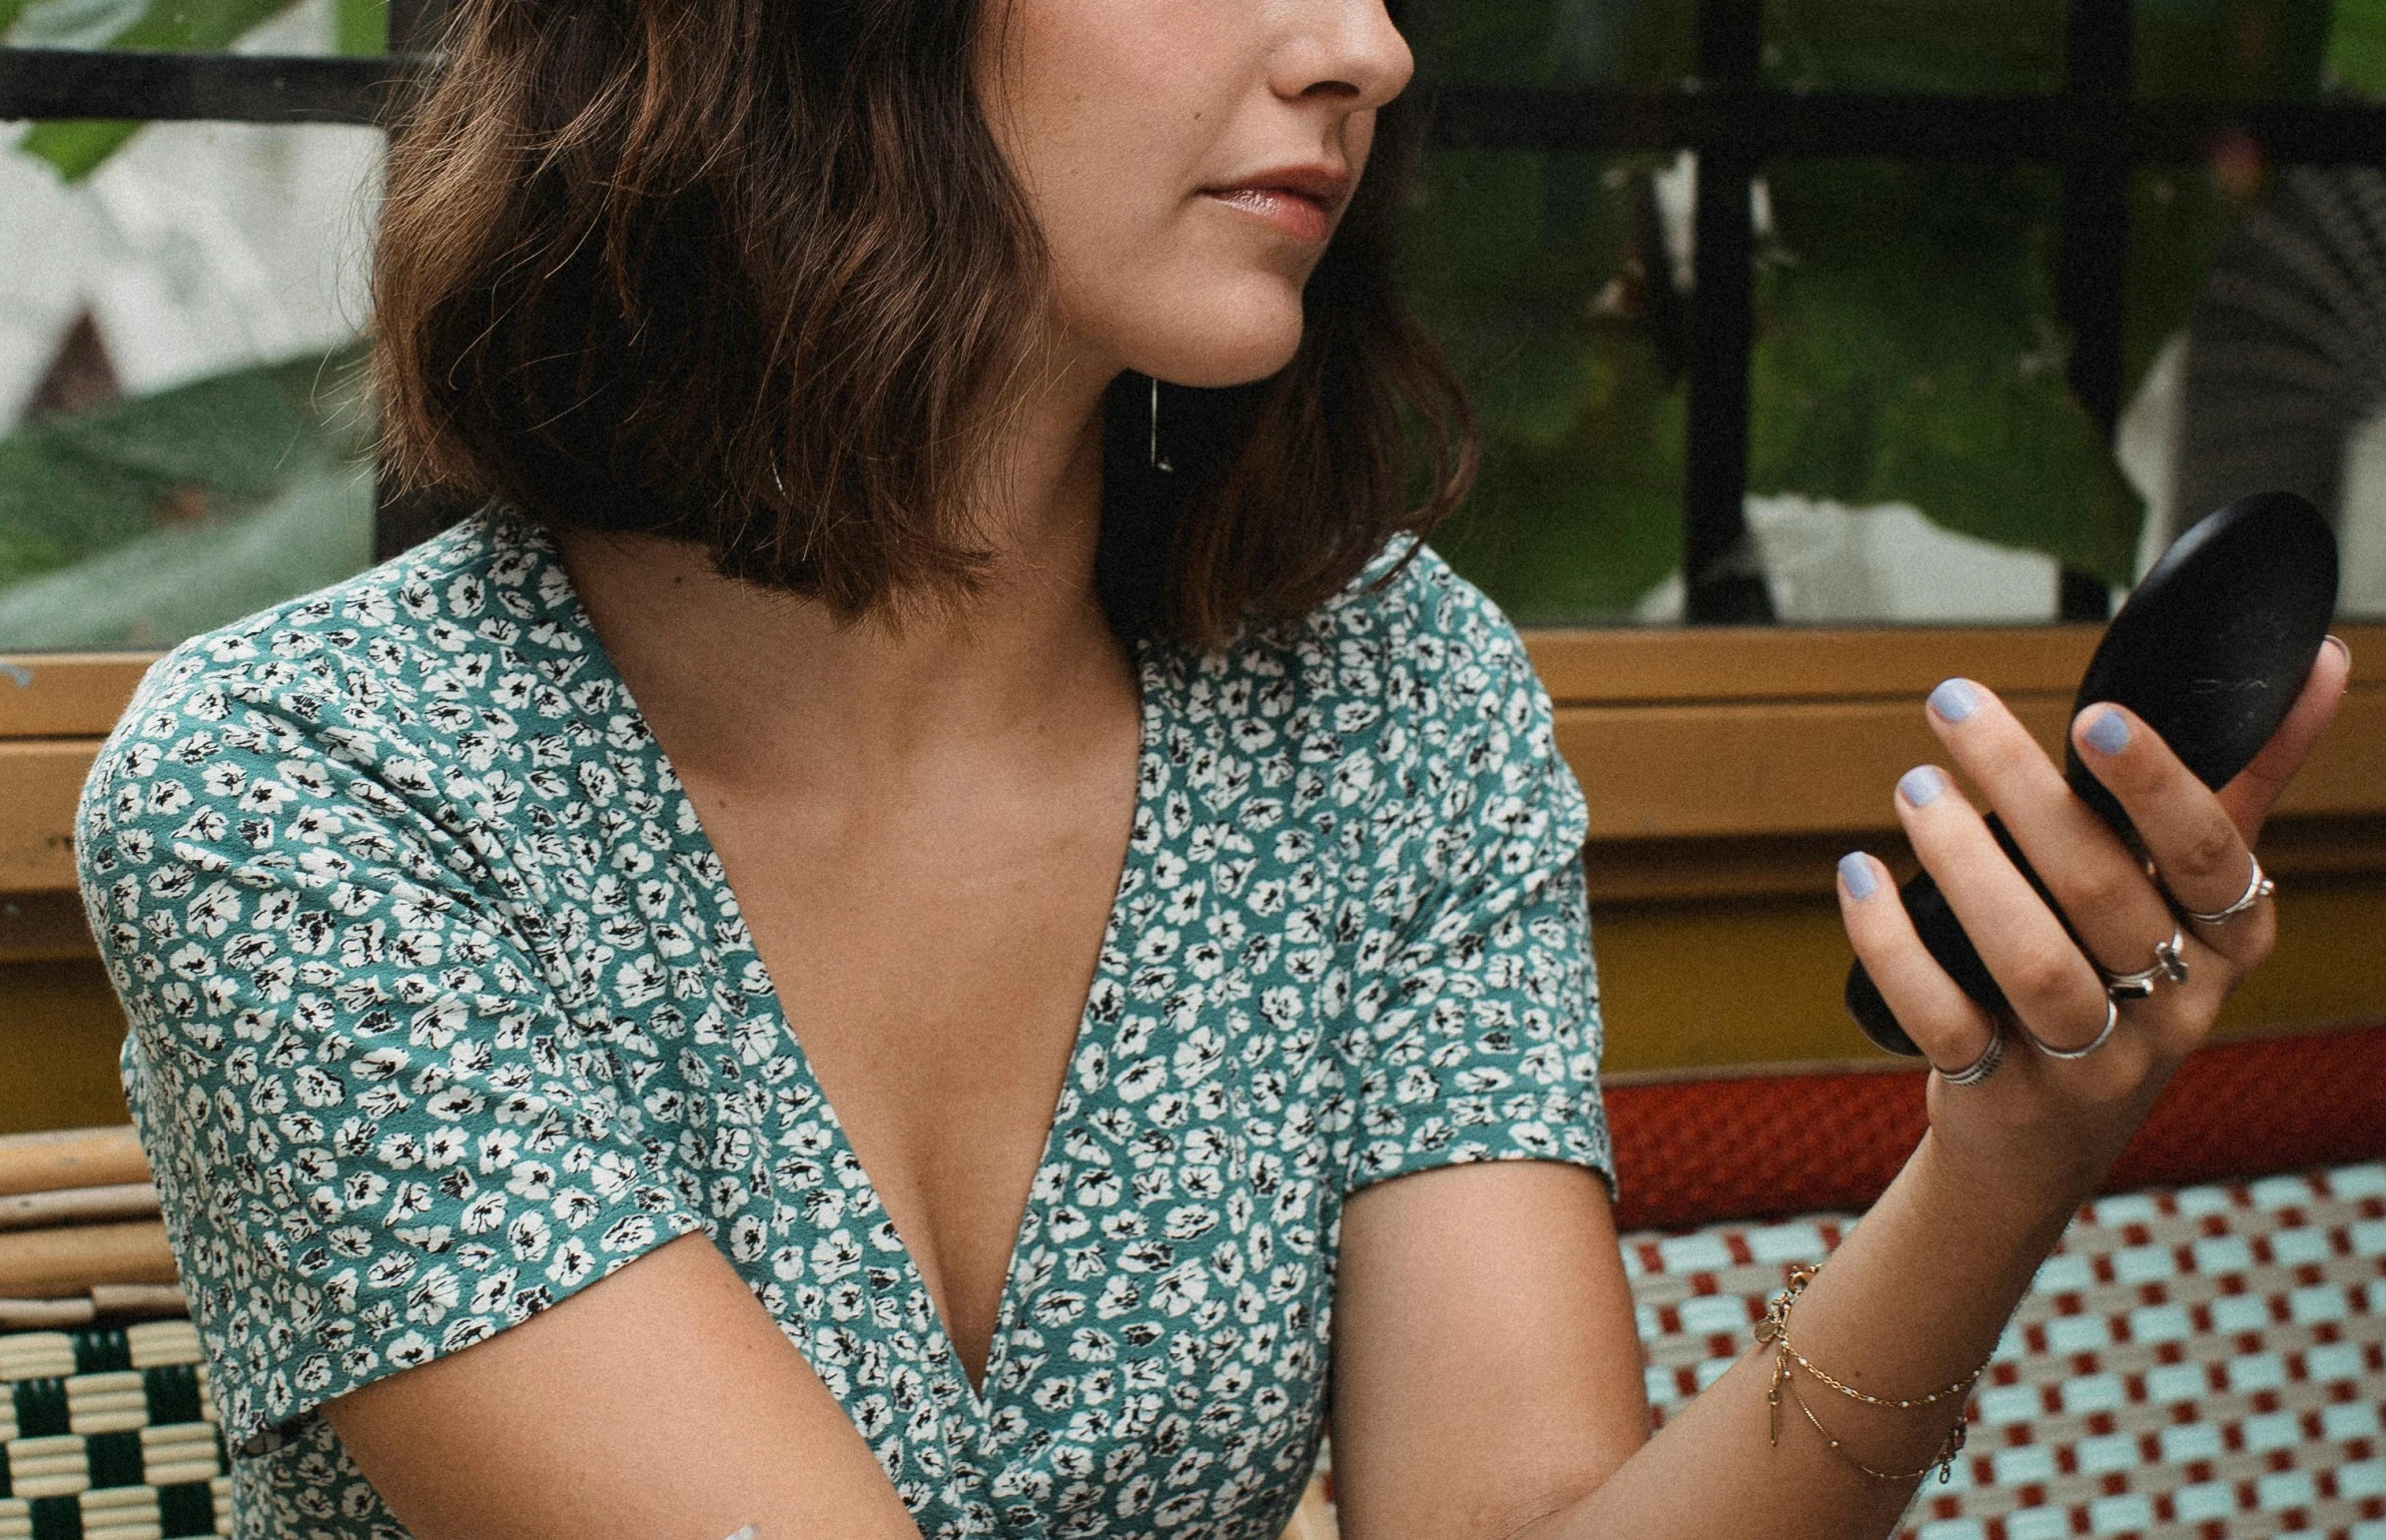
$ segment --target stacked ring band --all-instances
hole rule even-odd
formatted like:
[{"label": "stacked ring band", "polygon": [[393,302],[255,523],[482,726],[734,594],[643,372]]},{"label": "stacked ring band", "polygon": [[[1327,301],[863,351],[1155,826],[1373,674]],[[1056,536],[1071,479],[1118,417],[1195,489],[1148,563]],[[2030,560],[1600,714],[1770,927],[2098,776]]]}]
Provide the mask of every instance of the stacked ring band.
[{"label": "stacked ring band", "polygon": [[2188,966],[2182,954],[2184,945],[2184,934],[2175,928],[2171,939],[2154,947],[2155,963],[2148,968],[2131,974],[2114,974],[2098,970],[2108,995],[2112,1000],[2148,998],[2153,992],[2157,983],[2164,980],[2181,986],[2189,982]]},{"label": "stacked ring band", "polygon": [[2257,857],[2248,852],[2251,868],[2248,884],[2241,897],[2227,908],[2209,914],[2181,909],[2188,919],[2204,925],[2222,925],[2253,908],[2276,891],[2275,883],[2267,877]]},{"label": "stacked ring band", "polygon": [[2032,1046],[2043,1056],[2057,1061],[2072,1062],[2085,1059],[2104,1047],[2118,1027],[2120,1019],[2118,1001],[2108,993],[2106,1001],[2106,1016],[2102,1029],[2091,1042],[2076,1050],[2062,1050],[2051,1047],[2033,1033],[2028,1035]]},{"label": "stacked ring band", "polygon": [[2001,1030],[1993,1034],[1988,1047],[1972,1065],[1953,1073],[1941,1071],[1942,1078],[1952,1087],[1970,1087],[1988,1080],[1999,1066],[2004,1052],[2004,1040]]}]

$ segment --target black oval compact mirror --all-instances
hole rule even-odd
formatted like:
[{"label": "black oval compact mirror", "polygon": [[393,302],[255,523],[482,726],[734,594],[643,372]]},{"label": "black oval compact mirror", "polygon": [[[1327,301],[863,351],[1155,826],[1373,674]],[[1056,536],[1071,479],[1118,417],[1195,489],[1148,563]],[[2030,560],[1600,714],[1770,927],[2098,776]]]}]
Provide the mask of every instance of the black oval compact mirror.
[{"label": "black oval compact mirror", "polygon": [[[2298,696],[2335,615],[2339,558],[2333,532],[2311,503],[2290,492],[2269,492],[2235,500],[2182,534],[2142,580],[2100,641],[2075,698],[2072,715],[2099,701],[2123,705],[2141,717],[2206,785],[2218,789],[2244,770],[2274,734]],[[1906,882],[1900,892],[1928,951],[1974,1000],[2001,1016],[2008,1004],[1928,872]],[[1848,978],[1845,1003],[1873,1043],[1895,1054],[1920,1056],[1860,962]],[[2135,832],[2119,805],[2071,751],[2065,769],[2071,789],[2135,848]],[[2051,898],[1997,819],[1988,820],[2003,850],[2052,906]]]}]

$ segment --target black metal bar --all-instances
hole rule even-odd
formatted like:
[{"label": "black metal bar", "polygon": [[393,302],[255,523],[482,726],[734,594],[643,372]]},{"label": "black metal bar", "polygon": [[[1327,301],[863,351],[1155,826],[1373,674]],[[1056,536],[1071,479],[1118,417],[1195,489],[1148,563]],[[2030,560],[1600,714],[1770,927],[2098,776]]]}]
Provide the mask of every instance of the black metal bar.
[{"label": "black metal bar", "polygon": [[[2072,337],[2068,379],[2074,394],[2107,439],[2114,433],[2122,407],[2124,317],[2129,242],[2127,114],[2132,44],[2133,0],[2072,0],[2062,107],[2075,128],[2065,159],[2055,282],[2058,309]],[[2058,617],[2072,621],[2099,621],[2110,616],[2110,589],[2093,575],[2065,570],[2058,591]]]},{"label": "black metal bar", "polygon": [[379,121],[390,95],[415,67],[413,61],[388,58],[298,57],[0,48],[0,120],[101,118],[158,121],[211,121],[372,124]]},{"label": "black metal bar", "polygon": [[[1684,552],[1685,618],[1694,623],[1759,623],[1775,617],[1745,515],[1750,417],[1750,362],[1753,345],[1754,239],[1752,193],[1759,157],[1749,146],[1707,148],[1699,153],[1695,216],[1694,289],[1687,411]],[[1762,0],[1701,0],[1700,85],[1745,91],[1756,83],[1761,66]]]}]

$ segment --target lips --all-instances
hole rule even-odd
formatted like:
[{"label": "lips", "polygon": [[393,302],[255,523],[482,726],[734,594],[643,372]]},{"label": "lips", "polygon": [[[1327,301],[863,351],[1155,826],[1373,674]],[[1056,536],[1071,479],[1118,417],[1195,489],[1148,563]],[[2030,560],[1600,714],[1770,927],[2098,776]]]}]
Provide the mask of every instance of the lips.
[{"label": "lips", "polygon": [[1347,199],[1353,180],[1347,172],[1332,166],[1301,166],[1272,169],[1233,183],[1202,189],[1205,197],[1264,222],[1290,238],[1309,243],[1323,243],[1331,234],[1334,218]]}]

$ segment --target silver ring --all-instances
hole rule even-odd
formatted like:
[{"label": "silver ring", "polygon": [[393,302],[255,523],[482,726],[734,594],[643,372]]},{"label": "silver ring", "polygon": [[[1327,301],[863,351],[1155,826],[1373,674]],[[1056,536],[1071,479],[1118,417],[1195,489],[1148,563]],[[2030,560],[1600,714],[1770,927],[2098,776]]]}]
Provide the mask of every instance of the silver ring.
[{"label": "silver ring", "polygon": [[2076,1050],[2059,1050],[2051,1047],[2026,1028],[2021,1029],[2028,1035],[2033,1047],[2043,1056],[2058,1061],[2071,1062],[2085,1059],[2104,1047],[2118,1027],[2120,1020],[2118,1002],[2108,993],[2106,1018],[2102,1029],[2090,1043]]},{"label": "silver ring", "polygon": [[2175,928],[2172,937],[2154,948],[2155,962],[2150,968],[2129,974],[2114,974],[2097,968],[2108,997],[2113,1000],[2146,998],[2152,994],[2157,983],[2164,980],[2182,986],[2189,982],[2188,966],[2182,955],[2184,943],[2183,933]]},{"label": "silver ring", "polygon": [[1988,1046],[1973,1064],[1957,1072],[1939,1071],[1946,1084],[1953,1087],[1970,1087],[1988,1080],[1998,1068],[2004,1053],[2003,1033],[1999,1030],[1994,1033]]},{"label": "silver ring", "polygon": [[2181,908],[2187,919],[2206,925],[2222,925],[2257,906],[2261,901],[2274,895],[2277,886],[2265,873],[2257,857],[2248,852],[2251,869],[2248,884],[2243,894],[2235,903],[2220,911],[2207,914]]}]

